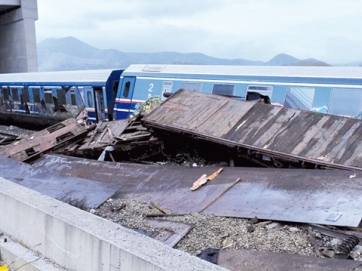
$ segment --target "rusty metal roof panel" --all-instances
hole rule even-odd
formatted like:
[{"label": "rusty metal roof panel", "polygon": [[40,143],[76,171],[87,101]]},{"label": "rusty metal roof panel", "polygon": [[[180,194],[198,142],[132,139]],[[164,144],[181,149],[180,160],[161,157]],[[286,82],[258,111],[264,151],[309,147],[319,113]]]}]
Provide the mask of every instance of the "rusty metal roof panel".
[{"label": "rusty metal roof panel", "polygon": [[164,129],[196,135],[205,139],[223,144],[238,146],[256,150],[261,153],[306,161],[337,168],[355,168],[362,169],[362,140],[362,121],[349,118],[275,106],[261,103],[247,102],[227,97],[220,96],[185,90],[180,90],[142,119],[148,125]]},{"label": "rusty metal roof panel", "polygon": [[[362,179],[360,173],[356,173],[355,178],[350,178],[351,172],[339,170],[278,169],[272,168],[224,168],[223,172],[210,182],[195,191],[191,191],[190,188],[195,180],[203,174],[210,174],[218,169],[214,167],[200,167],[196,168],[164,166],[103,162],[79,158],[56,155],[44,155],[33,164],[34,168],[41,169],[60,174],[100,181],[107,184],[115,184],[121,188],[115,197],[126,199],[134,199],[138,201],[155,202],[166,209],[178,214],[183,214],[199,212],[221,216],[231,216],[235,217],[267,219],[307,223],[324,224],[338,226],[356,226],[361,222],[362,210],[360,203],[362,199]],[[217,197],[232,185],[237,178],[241,178],[241,181],[220,197]]]},{"label": "rusty metal roof panel", "polygon": [[308,271],[312,270],[327,271],[334,271],[357,270],[361,266],[360,262],[342,259],[332,259],[312,257],[302,255],[270,252],[266,251],[254,251],[243,249],[245,250],[219,250],[218,265],[219,265],[232,271],[241,271],[239,270],[248,271],[262,270],[275,271]]},{"label": "rusty metal roof panel", "polygon": [[80,202],[85,201],[84,204],[89,208],[96,208],[118,191],[119,186],[112,184],[103,183],[99,181],[69,176],[60,175],[53,171],[34,167],[24,163],[0,156],[0,176],[8,180],[41,193],[59,200],[67,202],[69,200],[76,200]]}]

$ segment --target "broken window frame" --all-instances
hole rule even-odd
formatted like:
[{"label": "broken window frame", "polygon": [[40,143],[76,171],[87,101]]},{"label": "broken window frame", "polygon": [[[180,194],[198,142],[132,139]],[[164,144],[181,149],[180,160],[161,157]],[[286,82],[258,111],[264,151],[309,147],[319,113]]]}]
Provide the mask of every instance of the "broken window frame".
[{"label": "broken window frame", "polygon": [[10,87],[12,99],[13,102],[20,102],[19,88],[22,88],[20,87]]},{"label": "broken window frame", "polygon": [[33,87],[29,87],[29,91],[31,91],[32,95],[32,99],[34,104],[37,103],[41,103],[41,98],[42,100],[41,94],[42,90],[41,92],[41,87],[35,86],[36,87],[31,86]]},{"label": "broken window frame", "polygon": [[21,99],[22,103],[29,103],[30,101],[29,89],[28,87],[24,87],[21,92]]},{"label": "broken window frame", "polygon": [[3,96],[3,100],[6,101],[10,101],[10,94],[9,87],[5,86],[2,86],[1,88]]},{"label": "broken window frame", "polygon": [[245,100],[249,100],[248,98],[248,94],[251,93],[257,93],[260,95],[264,96],[268,96],[270,100],[272,99],[273,89],[274,91],[273,86],[269,85],[257,85],[253,84],[255,85],[248,85],[247,87]]}]

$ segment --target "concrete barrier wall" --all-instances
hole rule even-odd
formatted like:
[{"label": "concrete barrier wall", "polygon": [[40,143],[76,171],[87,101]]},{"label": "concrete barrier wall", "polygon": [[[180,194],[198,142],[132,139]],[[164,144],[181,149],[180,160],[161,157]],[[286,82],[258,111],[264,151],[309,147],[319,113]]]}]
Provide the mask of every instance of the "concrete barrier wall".
[{"label": "concrete barrier wall", "polygon": [[[9,265],[9,270],[32,271],[66,271],[66,269],[61,268],[53,264],[47,259],[29,250],[14,242],[9,238],[7,238],[7,242],[0,241],[0,259],[8,265]],[[5,238],[3,235],[1,239]]]},{"label": "concrete barrier wall", "polygon": [[173,249],[159,242],[128,229],[124,228],[119,225],[48,197],[13,183],[4,179],[0,178],[0,230],[11,236],[15,240],[28,247],[42,243],[33,249],[68,270],[87,271],[98,271],[135,270],[139,271],[146,270],[156,271],[161,270],[227,270],[197,258],[181,251]]}]

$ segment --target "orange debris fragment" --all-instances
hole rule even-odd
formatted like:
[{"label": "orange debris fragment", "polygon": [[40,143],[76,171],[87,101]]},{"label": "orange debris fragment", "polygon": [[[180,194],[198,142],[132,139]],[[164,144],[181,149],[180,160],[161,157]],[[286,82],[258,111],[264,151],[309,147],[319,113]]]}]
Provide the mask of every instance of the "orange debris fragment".
[{"label": "orange debris fragment", "polygon": [[210,181],[214,179],[215,177],[219,175],[219,174],[223,169],[224,168],[220,168],[220,169],[213,173],[208,176],[205,175],[207,174],[203,174],[199,179],[194,182],[192,187],[189,189],[193,191],[198,189],[198,188],[204,184],[208,181]]}]

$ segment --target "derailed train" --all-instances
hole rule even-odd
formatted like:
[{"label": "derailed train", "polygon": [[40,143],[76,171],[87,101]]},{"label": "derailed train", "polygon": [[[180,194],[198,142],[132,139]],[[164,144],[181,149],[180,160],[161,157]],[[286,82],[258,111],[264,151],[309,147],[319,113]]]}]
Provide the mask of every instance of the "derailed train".
[{"label": "derailed train", "polygon": [[105,120],[114,120],[127,118],[134,113],[137,107],[150,97],[159,96],[165,100],[164,93],[172,93],[182,88],[192,90],[221,95],[232,96],[245,100],[251,100],[266,98],[273,104],[304,110],[350,117],[361,119],[362,97],[362,69],[358,67],[306,67],[284,66],[277,67],[253,66],[178,65],[149,64],[151,65],[135,64],[125,69],[111,70],[23,73],[15,74],[0,74],[0,123],[8,123],[13,124],[15,119],[29,123],[39,123],[38,127],[48,125],[49,119],[55,122],[70,117],[78,117],[84,109],[88,112],[89,120],[95,122]]}]

